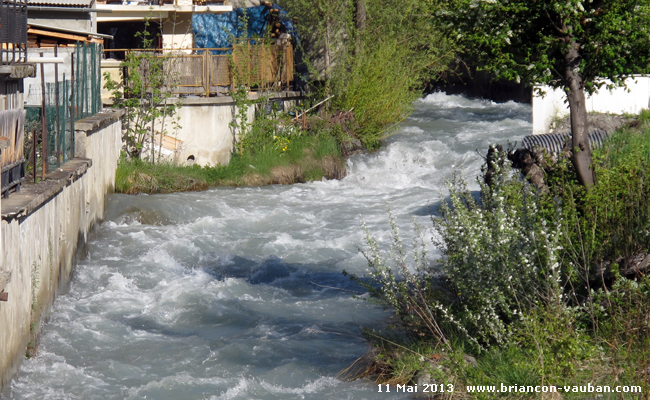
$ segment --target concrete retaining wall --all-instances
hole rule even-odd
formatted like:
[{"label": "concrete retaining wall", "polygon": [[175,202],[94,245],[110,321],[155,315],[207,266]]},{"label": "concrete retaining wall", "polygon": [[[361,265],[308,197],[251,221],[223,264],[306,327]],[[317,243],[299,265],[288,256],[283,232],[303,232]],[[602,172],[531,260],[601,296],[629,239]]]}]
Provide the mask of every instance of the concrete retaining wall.
[{"label": "concrete retaining wall", "polygon": [[76,123],[77,157],[49,175],[46,180],[35,184],[24,185],[21,191],[2,201],[1,239],[3,252],[0,258],[0,271],[10,271],[11,279],[5,290],[8,294],[8,301],[0,303],[0,391],[16,371],[25,355],[36,347],[41,322],[51,306],[56,295],[67,288],[76,254],[83,251],[92,227],[104,217],[106,195],[114,189],[115,172],[121,149],[121,124],[119,120],[120,112],[109,111]]},{"label": "concrete retaining wall", "polygon": [[[178,147],[163,149],[163,158],[177,165],[197,164],[203,166],[228,165],[237,137],[230,125],[236,114],[235,102],[231,96],[221,96],[219,97],[188,97],[180,99],[174,98],[169,101],[179,101],[183,104],[178,110],[180,128],[174,132],[170,119],[166,119],[164,130],[166,134],[178,142]],[[293,109],[301,96],[301,92],[280,92],[271,94],[269,99],[279,105],[285,110]],[[146,158],[151,154],[149,140],[147,140],[141,157]],[[250,123],[253,119],[255,114],[255,106],[251,105],[247,114]],[[154,128],[158,134],[161,128],[161,122],[159,119]],[[253,93],[248,97],[252,100],[258,100],[258,93]],[[192,159],[192,155],[194,161],[188,163],[188,158]],[[156,157],[158,157],[158,148],[156,148]]]},{"label": "concrete retaining wall", "polygon": [[[188,157],[193,156],[197,164],[204,166],[208,165],[212,166],[228,164],[237,138],[230,125],[234,118],[236,111],[235,104],[231,96],[205,98],[191,97],[182,99],[183,106],[179,109],[179,123],[182,127],[175,133],[169,133],[181,141],[180,147],[173,156],[174,163],[182,165],[187,163]],[[283,110],[293,109],[301,96],[301,92],[281,92],[270,95],[270,100],[282,105]],[[251,106],[248,111],[249,123],[254,119],[255,107]],[[251,100],[257,99],[257,92],[250,96]]]},{"label": "concrete retaining wall", "polygon": [[[604,87],[592,96],[587,96],[586,106],[588,112],[596,112],[618,114],[628,113],[637,115],[642,109],[650,108],[650,77],[635,76],[626,80],[627,88],[623,87],[616,88],[610,91]],[[533,134],[541,134],[548,133],[553,119],[563,117],[569,114],[568,103],[565,103],[566,96],[563,90],[540,86],[547,93],[543,97],[533,92],[532,106],[533,118]],[[606,80],[606,84],[612,82]]]},{"label": "concrete retaining wall", "polygon": [[[195,163],[203,166],[228,165],[235,141],[235,136],[230,126],[235,111],[233,99],[229,97],[197,98],[188,98],[182,99],[183,106],[178,109],[179,123],[181,127],[177,132],[168,133],[181,141],[180,146],[170,158],[175,164],[181,165],[186,164],[189,157],[194,155]],[[248,111],[249,121],[254,118],[254,107],[250,107]]]}]

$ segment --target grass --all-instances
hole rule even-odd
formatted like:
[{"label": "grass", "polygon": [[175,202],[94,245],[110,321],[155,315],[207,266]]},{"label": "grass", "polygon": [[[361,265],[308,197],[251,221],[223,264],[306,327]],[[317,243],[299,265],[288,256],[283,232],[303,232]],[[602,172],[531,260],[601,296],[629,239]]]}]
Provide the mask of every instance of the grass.
[{"label": "grass", "polygon": [[138,160],[122,160],[118,166],[116,177],[116,192],[129,194],[144,193],[167,193],[183,191],[201,191],[213,186],[254,186],[272,184],[288,184],[326,179],[338,179],[345,176],[345,161],[341,154],[337,140],[331,135],[324,134],[292,136],[289,143],[281,148],[270,146],[253,151],[246,151],[242,154],[234,153],[228,166],[205,167],[197,166],[177,166],[163,163],[151,164]]}]

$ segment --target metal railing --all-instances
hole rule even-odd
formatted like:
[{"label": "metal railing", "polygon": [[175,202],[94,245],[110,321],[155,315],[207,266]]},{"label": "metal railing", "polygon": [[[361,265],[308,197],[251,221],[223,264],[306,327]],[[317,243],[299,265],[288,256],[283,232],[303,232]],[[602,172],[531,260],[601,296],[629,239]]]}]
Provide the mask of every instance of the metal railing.
[{"label": "metal railing", "polygon": [[4,65],[27,62],[27,4],[26,0],[0,0],[0,65]]},{"label": "metal railing", "polygon": [[176,6],[191,5],[203,6],[208,5],[229,5],[228,0],[159,0],[99,0],[96,4],[121,5],[131,5],[154,6],[172,5]]},{"label": "metal railing", "polygon": [[[94,43],[77,43],[74,48],[66,47],[70,58],[70,74],[59,76],[58,64],[39,63],[41,83],[30,85],[27,100],[25,125],[33,139],[28,153],[34,181],[73,159],[75,153],[74,132],[74,122],[93,115],[100,111],[102,105],[101,98],[101,78],[100,73],[101,45]],[[55,46],[54,55],[56,56],[59,49]]]},{"label": "metal railing", "polygon": [[[174,94],[218,95],[227,92],[238,83],[244,83],[253,90],[258,89],[284,90],[289,88],[294,79],[293,47],[289,44],[285,46],[267,45],[248,45],[244,44],[229,48],[189,49],[177,50],[159,49],[155,50],[147,49],[104,49],[104,54],[110,56],[122,59],[126,58],[128,54],[135,52],[151,52],[155,57],[165,59],[163,69],[170,78],[169,86]],[[123,76],[128,76],[129,71],[125,67],[121,67]]]}]

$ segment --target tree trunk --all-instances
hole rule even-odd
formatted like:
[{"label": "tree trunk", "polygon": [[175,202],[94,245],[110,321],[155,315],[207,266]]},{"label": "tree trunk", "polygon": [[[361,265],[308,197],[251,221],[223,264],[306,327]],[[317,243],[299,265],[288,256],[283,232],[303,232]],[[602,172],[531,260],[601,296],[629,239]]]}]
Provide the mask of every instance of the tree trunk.
[{"label": "tree trunk", "polygon": [[366,11],[366,0],[356,0],[356,13],[355,17],[356,27],[359,32],[364,31],[366,27],[367,12]]},{"label": "tree trunk", "polygon": [[[154,116],[151,122],[151,150],[152,154],[151,159],[152,166],[155,162],[155,133],[154,126],[155,122],[155,118]],[[151,114],[154,114],[153,110]]]},{"label": "tree trunk", "polygon": [[361,37],[366,28],[366,21],[367,17],[366,6],[366,0],[356,0],[355,9],[356,40],[356,47],[355,52],[357,56],[361,56]]},{"label": "tree trunk", "polygon": [[579,44],[572,39],[570,43],[570,47],[565,57],[565,78],[568,90],[567,96],[569,104],[572,136],[572,149],[573,155],[572,160],[580,183],[588,189],[594,185],[594,176],[588,133],[587,115],[583,80],[578,68],[580,64]]},{"label": "tree trunk", "polygon": [[326,96],[330,96],[330,76],[331,54],[331,36],[330,17],[328,12],[325,23],[326,24],[325,41],[324,67],[325,78],[326,90]]}]

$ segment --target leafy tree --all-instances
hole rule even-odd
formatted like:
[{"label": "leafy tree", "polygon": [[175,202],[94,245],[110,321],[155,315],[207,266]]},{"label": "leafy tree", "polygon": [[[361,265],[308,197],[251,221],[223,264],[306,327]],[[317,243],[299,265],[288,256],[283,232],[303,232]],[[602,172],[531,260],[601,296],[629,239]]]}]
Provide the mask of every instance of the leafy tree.
[{"label": "leafy tree", "polygon": [[160,130],[161,135],[158,152],[158,161],[160,161],[163,136],[166,132],[165,127],[170,120],[175,129],[179,128],[177,111],[182,103],[172,100],[174,90],[178,85],[179,75],[176,64],[181,60],[170,53],[162,53],[154,47],[156,37],[148,29],[151,23],[151,18],[145,18],[145,30],[135,35],[142,39],[142,51],[129,51],[121,64],[126,76],[123,82],[115,82],[107,71],[104,75],[107,89],[112,92],[115,107],[124,108],[126,112],[125,117],[125,131],[123,136],[128,154],[131,158],[141,158],[143,149],[146,141],[150,140],[151,155],[150,162],[154,163],[156,159],[155,148],[155,141],[156,129]]},{"label": "leafy tree", "polygon": [[351,38],[350,33],[355,31],[353,18],[354,6],[353,0],[336,0],[315,2],[308,0],[281,0],[280,5],[286,9],[291,16],[295,18],[300,32],[304,55],[309,62],[310,72],[316,79],[324,83],[325,91],[329,93],[333,66],[339,63],[341,56],[347,52],[348,43]]},{"label": "leafy tree", "polygon": [[649,19],[650,0],[445,0],[445,10],[437,14],[447,21],[448,26],[471,52],[475,53],[486,69],[491,71],[498,78],[542,84],[564,89],[569,103],[572,133],[573,161],[580,182],[588,188],[595,184],[588,138],[585,92],[592,94],[606,83],[600,78],[607,78],[615,85],[624,85],[624,80],[632,74],[646,71],[650,52]]},{"label": "leafy tree", "polygon": [[335,95],[331,103],[334,109],[348,111],[352,109],[359,127],[356,133],[366,147],[378,147],[379,139],[390,134],[393,127],[410,113],[413,101],[421,95],[424,81],[446,69],[455,54],[455,44],[441,32],[441,27],[436,24],[439,18],[434,18],[432,0],[373,1],[361,0],[335,0],[315,3],[307,0],[283,0],[282,4],[292,16],[297,17],[305,54],[312,62],[312,76],[323,83],[324,92],[319,98]]}]

